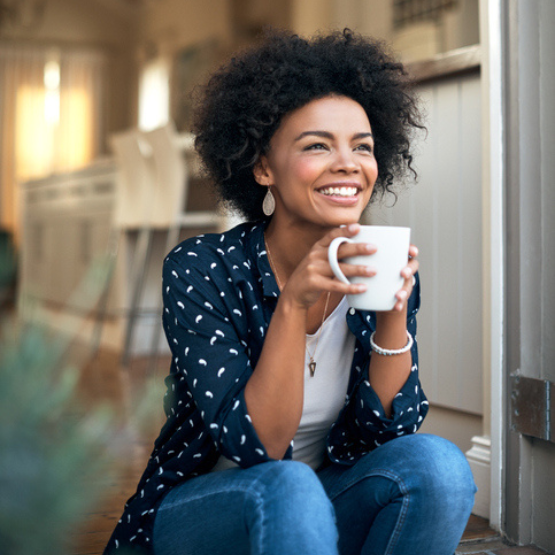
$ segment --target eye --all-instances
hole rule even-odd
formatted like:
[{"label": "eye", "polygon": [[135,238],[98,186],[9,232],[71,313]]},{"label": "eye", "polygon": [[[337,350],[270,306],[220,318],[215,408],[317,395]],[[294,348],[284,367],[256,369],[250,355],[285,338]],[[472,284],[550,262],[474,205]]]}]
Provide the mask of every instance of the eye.
[{"label": "eye", "polygon": [[364,143],[357,145],[355,148],[355,150],[367,151],[367,152],[372,153],[373,151],[373,145],[369,143]]},{"label": "eye", "polygon": [[310,144],[305,147],[304,150],[322,150],[327,149],[327,145],[326,145],[323,143],[312,143],[314,144]]}]

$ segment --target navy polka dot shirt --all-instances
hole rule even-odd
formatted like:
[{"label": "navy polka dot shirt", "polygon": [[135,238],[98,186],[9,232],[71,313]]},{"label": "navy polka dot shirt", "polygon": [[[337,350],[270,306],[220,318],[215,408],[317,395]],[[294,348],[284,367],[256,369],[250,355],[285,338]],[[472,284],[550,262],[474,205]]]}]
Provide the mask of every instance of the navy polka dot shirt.
[{"label": "navy polka dot shirt", "polygon": [[[279,294],[279,290],[265,250],[263,223],[246,223],[222,234],[209,234],[188,239],[175,248],[165,259],[163,271],[164,329],[173,355],[164,403],[167,420],[162,429],[136,492],[129,500],[105,552],[152,553],[152,532],[156,509],[164,495],[175,485],[211,470],[221,454],[244,468],[271,460],[253,427],[244,398],[245,386],[256,366]],[[402,435],[416,432],[428,410],[428,404],[419,382],[416,340],[412,348],[412,370],[406,383],[394,399],[391,418],[387,418],[380,401],[368,380],[370,353],[369,336],[375,328],[375,313],[350,309],[347,315],[348,328],[357,337],[344,407],[329,432],[327,440],[327,458],[334,463],[352,465],[362,456],[383,443]],[[419,307],[419,276],[408,304],[408,329],[412,336],[416,335],[415,315]],[[284,458],[290,459],[293,451],[290,446]]]}]

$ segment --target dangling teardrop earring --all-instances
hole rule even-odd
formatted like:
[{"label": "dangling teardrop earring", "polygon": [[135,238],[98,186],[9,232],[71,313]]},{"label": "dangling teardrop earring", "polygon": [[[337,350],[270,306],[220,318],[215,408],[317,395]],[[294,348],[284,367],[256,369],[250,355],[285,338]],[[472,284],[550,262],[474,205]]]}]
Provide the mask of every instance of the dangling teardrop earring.
[{"label": "dangling teardrop earring", "polygon": [[267,217],[271,216],[275,210],[275,199],[271,191],[271,185],[269,185],[267,192],[264,198],[262,206],[263,212]]}]

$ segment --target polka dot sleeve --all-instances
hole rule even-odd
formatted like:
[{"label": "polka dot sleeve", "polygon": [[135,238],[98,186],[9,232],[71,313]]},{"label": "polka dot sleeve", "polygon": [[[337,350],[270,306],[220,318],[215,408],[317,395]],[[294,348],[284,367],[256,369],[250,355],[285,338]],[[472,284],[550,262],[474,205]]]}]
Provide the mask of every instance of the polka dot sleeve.
[{"label": "polka dot sleeve", "polygon": [[344,411],[331,429],[328,453],[333,461],[355,461],[362,455],[390,440],[403,435],[414,433],[418,430],[428,410],[428,402],[421,387],[418,374],[418,349],[416,337],[416,317],[420,304],[420,283],[417,275],[417,281],[409,302],[407,320],[407,329],[415,340],[411,350],[412,361],[410,373],[405,383],[393,400],[391,418],[387,417],[381,402],[368,379],[368,367],[371,355],[368,337],[375,328],[375,316],[368,312],[364,317],[370,329],[360,332],[369,354],[365,365],[358,373],[357,383],[348,397]]},{"label": "polka dot sleeve", "polygon": [[[178,373],[184,375],[188,390],[200,413],[205,426],[221,454],[245,468],[271,459],[259,439],[250,419],[244,397],[244,387],[253,372],[246,344],[239,339],[237,324],[241,319],[233,316],[242,314],[245,310],[236,291],[228,291],[227,286],[216,267],[217,263],[199,259],[193,254],[167,258],[163,269],[164,326]],[[168,405],[178,407],[180,399],[175,398],[168,401]]]}]

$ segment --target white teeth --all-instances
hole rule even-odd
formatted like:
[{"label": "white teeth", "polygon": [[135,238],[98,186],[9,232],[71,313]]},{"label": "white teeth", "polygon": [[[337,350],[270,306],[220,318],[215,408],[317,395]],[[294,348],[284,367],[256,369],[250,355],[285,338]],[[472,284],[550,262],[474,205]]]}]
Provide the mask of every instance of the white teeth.
[{"label": "white teeth", "polygon": [[351,197],[356,195],[359,190],[355,187],[330,187],[320,190],[323,195],[334,196]]}]

